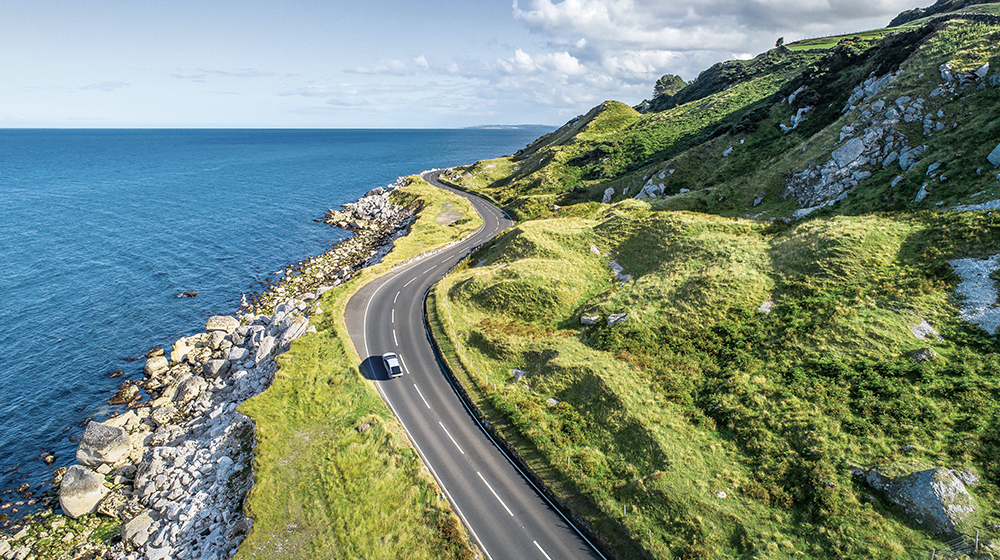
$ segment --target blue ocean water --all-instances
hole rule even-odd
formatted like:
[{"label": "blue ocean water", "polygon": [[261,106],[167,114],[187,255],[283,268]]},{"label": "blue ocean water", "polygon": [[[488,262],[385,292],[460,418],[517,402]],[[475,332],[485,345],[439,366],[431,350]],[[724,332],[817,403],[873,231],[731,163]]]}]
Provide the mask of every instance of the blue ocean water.
[{"label": "blue ocean water", "polygon": [[[396,177],[515,152],[548,130],[526,128],[495,130],[0,130],[0,298],[5,322],[0,331],[0,512],[10,515],[21,497],[10,490],[27,483],[34,493],[44,488],[56,468],[74,463],[76,444],[69,438],[81,435],[86,418],[102,419],[115,409],[104,404],[122,381],[141,379],[144,360],[126,361],[156,347],[168,347],[176,338],[202,330],[208,315],[236,312],[242,294],[257,291],[270,274],[290,263],[321,252],[350,233],[312,221],[373,188],[394,182]],[[40,458],[51,452],[58,458],[50,467]],[[179,292],[197,292],[194,298],[175,298]],[[123,370],[124,376],[110,380],[108,372]]]}]

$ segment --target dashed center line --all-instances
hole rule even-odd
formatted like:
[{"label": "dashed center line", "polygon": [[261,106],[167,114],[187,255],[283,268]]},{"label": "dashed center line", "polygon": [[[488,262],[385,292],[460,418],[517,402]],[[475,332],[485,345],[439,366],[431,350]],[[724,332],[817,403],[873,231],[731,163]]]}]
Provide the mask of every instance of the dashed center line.
[{"label": "dashed center line", "polygon": [[419,389],[415,383],[414,387],[427,408],[429,409],[431,408]]},{"label": "dashed center line", "polygon": [[402,291],[398,291],[395,297],[394,296],[393,304],[395,304],[401,292]]},{"label": "dashed center line", "polygon": [[404,370],[408,376],[410,373],[401,355],[397,355],[397,357],[402,365]]},{"label": "dashed center line", "polygon": [[551,560],[551,558],[537,542],[538,541],[533,541],[533,542],[538,549],[547,560]]},{"label": "dashed center line", "polygon": [[416,277],[413,278],[405,284],[404,283],[404,288],[408,286],[410,284],[418,278]]},{"label": "dashed center line", "polygon": [[422,274],[426,274],[429,272],[430,272],[436,268],[437,268],[437,265],[436,265],[432,267],[423,272]]},{"label": "dashed center line", "polygon": [[398,346],[398,342],[395,329],[393,329],[393,335],[395,346],[399,347]]},{"label": "dashed center line", "polygon": [[[442,422],[439,421],[439,424],[449,438],[460,452],[460,453],[464,455],[464,452],[455,440],[444,426]],[[425,403],[426,405],[426,400]]]},{"label": "dashed center line", "polygon": [[391,315],[391,323],[395,324],[394,323],[395,311],[393,307]]},{"label": "dashed center line", "polygon": [[511,510],[510,510],[488,482],[486,480],[481,473],[477,471],[477,474],[497,500],[498,500],[511,517],[515,516],[514,515]]}]

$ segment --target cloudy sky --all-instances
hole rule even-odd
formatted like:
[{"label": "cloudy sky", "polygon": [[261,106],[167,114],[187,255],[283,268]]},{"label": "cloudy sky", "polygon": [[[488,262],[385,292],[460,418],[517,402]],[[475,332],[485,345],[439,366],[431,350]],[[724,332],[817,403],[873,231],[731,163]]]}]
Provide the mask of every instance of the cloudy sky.
[{"label": "cloudy sky", "polygon": [[119,0],[3,0],[0,30],[0,127],[297,127],[444,128],[494,124],[561,124],[608,98],[634,104],[650,96],[655,79],[670,72],[689,80],[716,61],[753,56],[771,47],[780,35],[787,41],[881,27],[902,10],[932,4],[931,0],[556,0],[390,0],[183,0],[130,2]]}]

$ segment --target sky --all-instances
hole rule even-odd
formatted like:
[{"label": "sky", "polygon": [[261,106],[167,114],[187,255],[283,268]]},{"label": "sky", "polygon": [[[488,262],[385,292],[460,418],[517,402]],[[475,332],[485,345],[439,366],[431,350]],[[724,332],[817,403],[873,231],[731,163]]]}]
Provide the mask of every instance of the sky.
[{"label": "sky", "polygon": [[751,58],[773,47],[778,36],[787,41],[884,27],[899,11],[932,4],[916,0],[579,0],[384,0],[194,0],[0,0],[0,127],[119,128],[454,128],[494,124],[562,124],[610,98],[633,106],[652,96],[653,83],[663,74],[677,74],[689,81],[717,61]]}]

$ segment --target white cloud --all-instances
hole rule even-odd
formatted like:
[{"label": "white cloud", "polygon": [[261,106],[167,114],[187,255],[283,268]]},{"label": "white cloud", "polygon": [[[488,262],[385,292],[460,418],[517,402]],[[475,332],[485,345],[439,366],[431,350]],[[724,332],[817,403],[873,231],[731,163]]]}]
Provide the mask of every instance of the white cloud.
[{"label": "white cloud", "polygon": [[128,83],[120,81],[110,81],[108,82],[94,83],[83,86],[79,89],[84,90],[95,90],[107,92],[111,92],[130,86]]},{"label": "white cloud", "polygon": [[218,75],[226,77],[246,78],[273,77],[275,72],[267,72],[249,68],[231,71],[223,70],[201,69],[200,71],[205,73]]},{"label": "white cloud", "polygon": [[[474,119],[476,114],[490,120],[554,122],[583,113],[603,101],[614,98],[632,105],[651,95],[654,82],[665,73],[679,74],[688,80],[718,61],[749,58],[772,47],[778,35],[790,42],[800,38],[864,30],[884,25],[913,0],[752,0],[745,3],[720,0],[516,0],[511,15],[532,33],[517,46],[490,42],[495,54],[491,61],[474,49],[451,57],[402,52],[344,72],[359,75],[356,82],[324,85],[315,83],[291,87],[280,95],[313,98],[316,105],[302,110],[349,112],[352,108],[367,113],[402,106],[431,120],[434,115]],[[514,115],[535,115],[541,118],[521,117]]]},{"label": "white cloud", "polygon": [[624,79],[654,78],[666,73],[678,73],[690,80],[711,63],[735,57],[734,53],[759,53],[772,46],[779,35],[789,40],[863,30],[883,26],[901,10],[912,7],[912,0],[754,0],[747,2],[735,2],[731,0],[640,0],[513,0],[513,16],[532,32],[546,38],[551,46],[572,45],[569,51],[585,64],[596,62],[614,76]]},{"label": "white cloud", "polygon": [[382,59],[378,65],[372,68],[368,67],[357,67],[353,69],[345,70],[345,72],[349,73],[373,75],[398,76],[404,76],[411,75],[416,72],[401,60],[391,59]]}]

